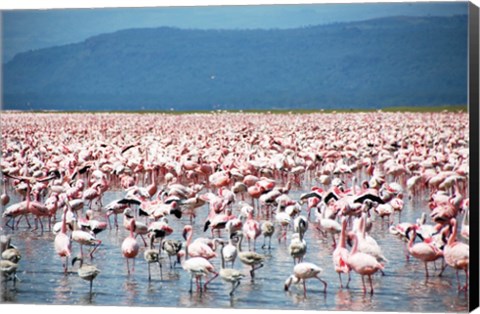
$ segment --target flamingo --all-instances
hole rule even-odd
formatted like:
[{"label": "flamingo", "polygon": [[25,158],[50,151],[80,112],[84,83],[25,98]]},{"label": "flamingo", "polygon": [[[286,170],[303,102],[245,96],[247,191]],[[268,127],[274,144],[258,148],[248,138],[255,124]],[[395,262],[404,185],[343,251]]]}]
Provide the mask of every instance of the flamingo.
[{"label": "flamingo", "polygon": [[[173,233],[173,229],[168,225],[168,220],[166,217],[162,217],[160,220],[150,223],[147,230],[148,231],[148,235],[152,240],[150,241],[153,241],[156,239],[160,239],[159,254],[161,254],[161,252],[163,245],[163,241],[166,236],[168,236]],[[152,246],[153,246],[153,242],[152,242]]]},{"label": "flamingo", "polygon": [[263,267],[263,261],[265,260],[265,256],[257,253],[255,252],[247,251],[243,252],[242,249],[242,245],[243,235],[244,234],[240,233],[237,235],[239,238],[237,244],[237,252],[239,258],[242,263],[246,265],[251,267],[250,273],[252,282],[254,279],[255,274],[255,270],[257,270],[262,267]]},{"label": "flamingo", "polygon": [[92,250],[91,250],[89,254],[92,259],[93,259],[93,254],[98,248],[101,244],[102,242],[101,240],[96,238],[94,233],[90,231],[90,232],[78,229],[78,222],[74,220],[74,229],[71,234],[71,240],[75,242],[79,243],[80,247],[81,256],[79,257],[83,258],[83,245],[92,246],[94,246]]},{"label": "flamingo", "polygon": [[[377,241],[366,233],[366,228],[365,224],[366,218],[366,213],[363,213],[360,218],[359,229],[356,233],[358,236],[357,241],[358,239],[358,251],[364,253],[368,254],[374,257],[378,262],[383,263],[389,262],[383,254],[381,247],[378,245]],[[381,270],[382,274],[384,274],[382,268]]]},{"label": "flamingo", "polygon": [[253,218],[253,213],[254,211],[252,207],[249,207],[247,211],[247,219],[244,223],[242,228],[244,237],[248,240],[248,247],[249,251],[251,248],[250,244],[252,239],[253,241],[253,251],[255,251],[256,245],[256,240],[260,235],[261,234],[260,223]]},{"label": "flamingo", "polygon": [[[428,262],[431,262],[443,257],[443,251],[438,248],[432,243],[423,242],[414,244],[415,239],[417,232],[418,226],[414,226],[410,228],[413,230],[413,235],[410,239],[408,243],[408,251],[411,256],[424,262],[426,274],[426,278],[430,277],[429,276],[428,267]],[[409,235],[409,229],[406,232],[407,238]]]},{"label": "flamingo", "polygon": [[201,281],[201,277],[206,276],[209,274],[215,275],[210,279],[205,282],[204,286],[204,290],[206,290],[208,284],[218,276],[215,267],[206,259],[202,257],[189,257],[189,250],[191,239],[191,226],[186,226],[184,229],[184,234],[187,233],[188,234],[187,241],[185,248],[185,258],[181,261],[182,267],[185,271],[189,272],[191,276],[190,284],[190,288],[189,292],[192,293],[193,289],[192,290],[193,282],[193,277],[195,277],[197,285],[197,289],[202,288],[200,287]]},{"label": "flamingo", "polygon": [[187,243],[190,257],[202,257],[208,260],[216,257],[215,251],[208,245],[204,242],[198,239],[191,243],[193,235],[193,229],[191,225],[186,225],[183,230],[183,236]]},{"label": "flamingo", "polygon": [[346,247],[346,235],[347,219],[344,217],[342,217],[341,224],[342,228],[341,230],[339,242],[336,247],[334,251],[332,256],[335,270],[338,274],[340,281],[340,285],[342,289],[343,287],[341,273],[348,273],[348,281],[346,287],[347,289],[351,280],[350,273],[350,268],[347,262],[348,261],[349,253]]},{"label": "flamingo", "polygon": [[130,274],[129,259],[133,259],[133,263],[132,272],[134,271],[135,257],[138,255],[140,247],[135,238],[134,233],[136,224],[135,223],[135,219],[133,218],[130,222],[130,235],[124,239],[124,240],[121,247],[122,253],[126,260],[127,266],[127,272],[129,276]]},{"label": "flamingo", "polygon": [[469,240],[469,211],[468,207],[465,211],[464,216],[462,221],[461,236],[467,240]]},{"label": "flamingo", "polygon": [[[17,177],[4,173],[4,175],[20,181],[26,184],[26,197],[25,201],[12,205],[7,208],[2,215],[2,217],[8,217],[13,218],[19,216],[25,215],[31,213],[36,216],[38,221],[40,221],[42,233],[43,233],[43,224],[40,217],[50,215],[45,205],[35,201],[31,201],[31,186],[36,183],[42,183],[59,177],[59,172],[52,172],[49,176],[39,179],[32,177]],[[30,228],[30,225],[27,217],[27,222]]]},{"label": "flamingo", "polygon": [[[174,240],[171,239],[167,240],[163,240],[162,243],[162,250],[166,252],[169,258],[170,266],[170,268],[174,268],[176,263],[179,262],[179,253],[182,248],[182,242],[178,240]],[[177,261],[175,261],[173,267],[172,264],[171,259],[172,255],[177,257]]]},{"label": "flamingo", "polygon": [[[332,237],[333,243],[333,247],[337,246],[336,245],[335,235],[340,233],[341,231],[341,226],[336,220],[328,218],[326,218],[326,206],[327,205],[323,204],[322,205],[319,209],[318,207],[316,214],[317,214],[316,220],[318,224],[318,229],[324,233],[329,233]],[[317,213],[320,211],[320,214]]]},{"label": "flamingo", "polygon": [[9,203],[10,199],[9,195],[8,195],[6,186],[7,180],[6,178],[3,178],[3,192],[0,196],[0,202],[2,206],[6,206]]},{"label": "flamingo", "polygon": [[18,249],[11,245],[9,245],[8,248],[7,248],[1,252],[1,259],[6,260],[8,260],[14,263],[18,264],[22,257],[20,252]]},{"label": "flamingo", "polygon": [[123,220],[124,228],[129,231],[131,224],[130,225],[131,219],[135,221],[135,237],[140,236],[146,248],[147,244],[143,236],[149,233],[149,229],[146,224],[140,222],[135,220],[134,218],[133,212],[131,208],[128,207],[124,210],[123,215],[124,215]]},{"label": "flamingo", "polygon": [[150,237],[150,243],[149,248],[144,251],[144,258],[147,263],[148,267],[148,280],[151,281],[151,277],[150,266],[153,263],[158,263],[160,271],[161,278],[161,280],[163,276],[162,273],[162,266],[160,260],[160,255],[159,251],[155,250],[153,247],[154,237]]},{"label": "flamingo", "polygon": [[108,223],[111,230],[110,216],[114,214],[114,220],[115,226],[118,231],[118,226],[117,215],[119,214],[123,214],[124,210],[130,206],[128,205],[140,205],[141,203],[140,201],[134,198],[120,198],[122,199],[117,199],[112,201],[108,204],[105,207],[106,215],[108,219]]},{"label": "flamingo", "polygon": [[281,231],[279,236],[278,239],[279,244],[283,238],[286,242],[287,233],[287,230],[291,223],[292,219],[285,211],[280,211],[277,207],[277,212],[275,216],[275,220],[280,226]]},{"label": "flamingo", "polygon": [[267,236],[269,238],[269,242],[268,249],[271,249],[271,238],[273,235],[275,231],[275,228],[273,223],[269,221],[264,221],[261,225],[261,231],[264,238],[264,242],[262,246],[262,249],[265,248],[266,244],[266,240]]},{"label": "flamingo", "polygon": [[222,259],[226,262],[231,262],[231,266],[233,269],[235,261],[238,254],[237,246],[233,244],[233,237],[236,235],[231,235],[228,241],[228,244],[225,245],[223,241],[219,243],[222,245],[221,251]]},{"label": "flamingo", "polygon": [[[232,289],[228,295],[233,296],[234,292],[238,287],[241,283],[240,281],[246,276],[239,271],[235,269],[231,268],[225,268],[225,259],[224,254],[221,254],[221,268],[219,272],[221,279],[227,282],[232,284]],[[225,247],[225,243],[221,241],[221,251],[224,252]],[[233,268],[233,264],[232,262],[232,266]]]},{"label": "flamingo", "polygon": [[65,233],[67,232],[66,221],[67,207],[65,207],[63,213],[62,223],[60,232],[55,236],[54,245],[56,253],[61,257],[65,257],[64,270],[65,275],[67,273],[68,263],[68,258],[71,254],[71,246],[70,237]]},{"label": "flamingo", "polygon": [[86,219],[87,220],[83,222],[82,226],[86,228],[91,231],[95,235],[107,229],[108,225],[106,222],[101,221],[93,219],[94,212],[91,210],[87,210],[85,214]]},{"label": "flamingo", "polygon": [[12,275],[13,278],[13,282],[15,288],[17,278],[16,274],[18,266],[17,264],[8,260],[0,260],[0,274],[5,280],[9,280]]},{"label": "flamingo", "polygon": [[379,270],[383,270],[384,266],[380,263],[372,256],[368,254],[357,251],[359,242],[356,233],[351,232],[348,236],[352,237],[354,242],[353,247],[348,257],[347,264],[352,270],[361,275],[362,279],[364,293],[366,293],[366,288],[364,278],[364,276],[368,276],[371,288],[370,293],[373,294],[374,290],[371,276]]},{"label": "flamingo", "polygon": [[[452,227],[452,232],[449,238],[447,243],[444,248],[443,253],[445,260],[446,264],[456,270],[456,274],[458,286],[458,290],[468,290],[469,266],[469,245],[461,242],[457,241],[457,222],[455,218],[450,219],[450,224]],[[466,277],[466,281],[465,286],[461,287],[458,274],[459,270],[464,270]]]},{"label": "flamingo", "polygon": [[293,273],[286,281],[284,287],[285,291],[287,291],[292,283],[297,283],[302,280],[304,291],[304,295],[306,298],[306,280],[308,279],[315,278],[322,282],[324,286],[323,293],[326,293],[327,286],[327,282],[326,282],[318,276],[323,272],[323,269],[316,265],[312,263],[307,262],[303,262],[295,265],[293,269]]},{"label": "flamingo", "polygon": [[299,263],[303,260],[303,258],[307,251],[307,246],[306,242],[303,237],[304,230],[299,232],[292,235],[291,240],[289,247],[288,246],[289,253],[293,258],[294,264]]},{"label": "flamingo", "polygon": [[212,211],[204,226],[204,232],[208,230],[209,225],[211,229],[211,233],[212,239],[214,236],[214,230],[217,230],[219,235],[220,235],[220,233],[221,229],[225,229],[227,222],[232,219],[237,218],[231,214],[231,209],[227,207],[224,214],[220,213],[221,214],[216,214]]},{"label": "flamingo", "polygon": [[90,282],[90,294],[91,296],[92,292],[93,281],[97,276],[100,272],[100,271],[96,266],[92,265],[87,265],[83,264],[83,258],[79,257],[74,257],[72,260],[72,268],[76,262],[79,261],[80,265],[77,272],[80,278],[82,279]]}]

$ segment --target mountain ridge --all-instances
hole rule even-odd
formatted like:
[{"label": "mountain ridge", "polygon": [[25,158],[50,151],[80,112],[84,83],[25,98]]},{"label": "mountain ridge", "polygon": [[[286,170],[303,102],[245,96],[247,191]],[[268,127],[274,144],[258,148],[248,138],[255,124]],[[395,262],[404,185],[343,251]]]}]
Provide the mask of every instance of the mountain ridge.
[{"label": "mountain ridge", "polygon": [[[216,109],[289,108],[380,107],[396,105],[430,105],[466,103],[467,49],[467,17],[462,15],[448,17],[411,17],[379,18],[362,21],[309,26],[290,29],[250,30],[202,30],[171,27],[134,28],[93,36],[81,42],[35,50],[18,54],[4,66],[3,97],[4,109],[147,110],[167,110]],[[344,94],[356,93],[355,98]]]}]

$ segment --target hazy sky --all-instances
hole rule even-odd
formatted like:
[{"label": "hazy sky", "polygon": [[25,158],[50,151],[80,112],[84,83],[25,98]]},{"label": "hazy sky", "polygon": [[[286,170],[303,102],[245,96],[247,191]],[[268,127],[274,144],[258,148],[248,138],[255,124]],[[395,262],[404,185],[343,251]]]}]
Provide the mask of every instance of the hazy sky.
[{"label": "hazy sky", "polygon": [[219,28],[237,29],[254,28],[290,28],[329,23],[368,19],[387,16],[400,15],[417,16],[467,14],[468,10],[468,2],[406,2],[402,3],[377,3],[315,4],[236,6],[135,8],[29,10],[2,10],[2,42],[3,60],[8,61],[18,52],[81,41],[93,35],[129,28],[169,26],[184,28],[200,28],[204,29]]}]

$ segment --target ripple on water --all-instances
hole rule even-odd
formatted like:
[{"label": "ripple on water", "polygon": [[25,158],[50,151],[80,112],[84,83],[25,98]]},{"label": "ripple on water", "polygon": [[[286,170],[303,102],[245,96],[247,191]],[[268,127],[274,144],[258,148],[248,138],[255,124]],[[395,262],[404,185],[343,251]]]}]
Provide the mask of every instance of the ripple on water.
[{"label": "ripple on water", "polygon": [[[1,303],[102,305],[115,306],[146,306],[212,308],[241,308],[326,310],[363,311],[466,312],[468,308],[468,293],[457,293],[455,272],[448,268],[442,277],[435,276],[439,271],[430,266],[432,276],[426,282],[423,264],[413,259],[406,262],[402,242],[387,232],[387,225],[376,219],[371,235],[377,240],[389,262],[385,266],[386,277],[376,274],[373,278],[375,295],[363,294],[361,278],[353,273],[349,289],[341,289],[338,276],[333,270],[331,255],[333,251],[331,237],[324,238],[311,223],[305,238],[308,248],[305,260],[315,263],[324,269],[321,277],[328,283],[327,294],[322,293],[323,285],[317,280],[307,280],[307,298],[303,297],[303,286],[292,286],[289,292],[284,291],[284,282],[293,271],[293,260],[288,251],[288,243],[278,243],[274,234],[271,250],[261,250],[262,239],[257,240],[257,250],[266,256],[265,266],[257,271],[255,281],[250,283],[249,269],[237,259],[235,267],[244,272],[246,276],[232,298],[228,295],[231,286],[218,278],[213,281],[206,292],[188,292],[190,277],[181,267],[171,270],[166,259],[163,264],[163,281],[159,275],[158,268],[152,266],[152,281],[148,281],[147,266],[143,258],[143,247],[136,260],[134,273],[128,276],[126,272],[126,265],[120,249],[121,243],[128,233],[123,227],[121,214],[118,218],[120,226],[118,230],[112,229],[99,234],[102,244],[91,262],[88,258],[86,263],[93,263],[102,271],[93,284],[93,295],[89,295],[89,283],[79,278],[75,269],[69,264],[69,273],[64,275],[62,266],[63,260],[56,255],[53,244],[54,235],[48,232],[31,231],[21,224],[19,230],[5,232],[14,236],[14,243],[22,252],[19,275],[21,282],[17,282],[17,290],[7,289],[1,293]],[[420,205],[414,205],[406,199],[402,220],[413,221],[421,215]],[[170,223],[176,231],[170,238],[180,239],[182,227],[189,223],[189,216],[178,220],[172,217]],[[194,237],[202,235],[204,217],[200,215],[194,223]],[[106,192],[103,201],[104,205],[123,194],[116,192]],[[290,197],[298,199],[303,190],[291,190]],[[79,253],[79,246],[74,242],[72,257]],[[219,269],[220,261],[214,260],[213,264]]]}]

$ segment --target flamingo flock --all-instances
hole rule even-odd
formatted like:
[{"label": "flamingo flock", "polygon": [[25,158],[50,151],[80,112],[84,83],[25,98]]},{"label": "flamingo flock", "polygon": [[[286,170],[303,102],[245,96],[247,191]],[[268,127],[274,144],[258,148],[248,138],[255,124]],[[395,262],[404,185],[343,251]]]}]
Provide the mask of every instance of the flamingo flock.
[{"label": "flamingo flock", "polygon": [[[101,281],[103,271],[95,266],[95,255],[105,250],[105,234],[117,238],[119,260],[124,258],[126,267],[125,276],[135,276],[135,261],[143,254],[149,282],[157,279],[149,264],[158,263],[161,281],[165,257],[169,256],[169,272],[182,272],[190,278],[190,287],[174,287],[194,294],[193,280],[198,293],[207,293],[217,276],[230,286],[229,297],[241,293],[244,286],[266,279],[261,270],[271,268],[269,256],[283,252],[290,256],[288,269],[280,270],[286,275],[283,282],[268,281],[280,291],[297,291],[292,285],[303,284],[303,296],[307,296],[306,280],[314,278],[323,283],[323,289],[308,288],[326,294],[332,289],[351,289],[372,294],[384,285],[392,284],[390,261],[404,259],[420,272],[423,263],[426,279],[433,276],[429,264],[442,260],[441,276],[455,273],[458,291],[467,291],[469,284],[469,149],[468,120],[465,113],[387,113],[378,112],[352,114],[335,113],[299,114],[253,114],[216,112],[201,114],[126,114],[2,113],[1,178],[2,186],[1,231],[14,241],[19,229],[42,234],[51,234],[60,276],[68,275],[69,259],[80,262],[78,277],[90,282],[90,295],[94,280]],[[2,245],[1,281],[15,280],[22,263],[9,257],[13,246]],[[373,232],[405,247],[395,255],[385,256]],[[318,244],[306,239],[308,234],[329,244],[329,250],[319,250]],[[326,273],[338,273],[339,283],[327,282],[321,277]],[[319,255],[327,256],[333,263],[320,265]],[[352,284],[352,279],[361,278],[362,285]],[[418,217],[417,221],[406,221],[406,217]],[[345,286],[341,275],[349,276]],[[84,246],[92,247],[87,255]],[[251,282],[241,284],[248,276]]]}]

